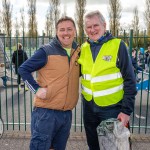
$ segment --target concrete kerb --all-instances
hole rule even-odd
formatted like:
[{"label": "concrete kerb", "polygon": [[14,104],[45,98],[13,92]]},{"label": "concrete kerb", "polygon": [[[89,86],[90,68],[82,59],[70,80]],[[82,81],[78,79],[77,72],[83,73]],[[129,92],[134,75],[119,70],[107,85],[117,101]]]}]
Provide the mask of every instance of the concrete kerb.
[{"label": "concrete kerb", "polygon": [[[13,131],[9,132],[11,131],[7,131],[3,134],[3,138],[19,138],[23,139],[21,138],[25,139],[23,138],[30,139],[31,135],[30,132],[23,131],[25,132],[17,131],[19,132],[15,131]],[[81,133],[79,133],[73,132],[75,133],[71,133],[69,139],[70,140],[86,140],[86,138],[85,133],[79,132]]]},{"label": "concrete kerb", "polygon": [[150,135],[148,134],[131,134],[131,141],[138,141],[136,142],[140,141],[139,142],[141,141],[146,142],[150,142]]}]

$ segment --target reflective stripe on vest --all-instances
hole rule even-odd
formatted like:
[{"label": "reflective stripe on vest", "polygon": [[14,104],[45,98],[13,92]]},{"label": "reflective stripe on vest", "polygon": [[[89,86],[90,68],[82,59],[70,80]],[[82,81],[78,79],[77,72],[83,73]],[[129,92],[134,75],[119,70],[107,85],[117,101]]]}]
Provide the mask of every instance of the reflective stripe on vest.
[{"label": "reflective stripe on vest", "polygon": [[86,74],[82,75],[83,79],[86,80],[90,80],[92,84],[93,83],[105,81],[111,80],[115,79],[122,78],[122,76],[120,72],[118,72],[116,73],[107,75],[99,76],[93,78],[92,79],[90,74]]},{"label": "reflective stripe on vest", "polygon": [[112,94],[121,90],[122,88],[123,90],[123,84],[116,87],[104,90],[93,92],[91,92],[93,91],[87,88],[82,85],[82,88],[87,94],[92,95],[94,96],[92,97],[106,96],[104,95]]},{"label": "reflective stripe on vest", "polygon": [[92,90],[87,88],[82,85],[81,86],[81,87],[87,94],[92,95]]},{"label": "reflective stripe on vest", "polygon": [[82,75],[83,79],[87,80],[91,80],[91,75],[89,74],[84,74]]}]

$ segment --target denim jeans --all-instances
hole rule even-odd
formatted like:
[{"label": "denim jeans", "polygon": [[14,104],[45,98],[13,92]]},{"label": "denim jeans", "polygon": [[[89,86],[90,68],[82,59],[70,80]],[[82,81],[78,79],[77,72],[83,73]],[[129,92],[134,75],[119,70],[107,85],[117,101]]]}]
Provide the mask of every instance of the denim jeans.
[{"label": "denim jeans", "polygon": [[97,133],[96,129],[98,125],[99,125],[101,121],[111,118],[117,118],[117,117],[120,112],[120,106],[116,106],[111,108],[112,107],[105,107],[107,108],[97,106],[94,102],[93,100],[89,102],[87,101],[82,97],[83,103],[83,118],[84,124],[86,135],[87,141],[89,148],[89,150],[100,150],[99,146]]},{"label": "denim jeans", "polygon": [[4,77],[1,77],[3,81],[3,86],[6,87],[7,85],[7,76],[2,76]]},{"label": "denim jeans", "polygon": [[30,150],[50,150],[48,149],[53,148],[56,150],[65,150],[66,145],[70,132],[72,117],[72,113],[69,109],[69,111],[64,111],[54,110],[43,108],[39,108],[35,107],[32,113],[31,124],[31,133]]}]

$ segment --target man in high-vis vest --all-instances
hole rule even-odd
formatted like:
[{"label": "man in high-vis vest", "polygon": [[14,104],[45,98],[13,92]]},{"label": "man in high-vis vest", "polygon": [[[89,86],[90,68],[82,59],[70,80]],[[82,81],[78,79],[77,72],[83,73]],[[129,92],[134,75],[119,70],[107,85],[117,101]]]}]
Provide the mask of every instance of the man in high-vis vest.
[{"label": "man in high-vis vest", "polygon": [[80,58],[78,59],[78,63],[81,64],[81,69],[82,77],[81,82],[82,92],[83,108],[83,112],[84,124],[87,138],[87,142],[90,150],[99,150],[98,136],[97,135],[96,129],[100,122],[106,119],[113,118],[118,118],[123,124],[125,126],[128,124],[131,113],[133,112],[136,93],[136,82],[135,77],[132,66],[131,60],[127,50],[126,45],[123,41],[114,37],[110,33],[106,31],[106,22],[102,14],[98,11],[94,11],[86,14],[84,18],[85,30],[88,36],[88,40],[81,46]]}]

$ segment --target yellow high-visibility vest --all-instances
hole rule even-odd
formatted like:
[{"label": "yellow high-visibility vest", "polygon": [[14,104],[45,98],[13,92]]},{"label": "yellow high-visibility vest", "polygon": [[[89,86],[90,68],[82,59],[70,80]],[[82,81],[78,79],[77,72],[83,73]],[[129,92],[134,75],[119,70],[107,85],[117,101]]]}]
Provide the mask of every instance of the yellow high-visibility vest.
[{"label": "yellow high-visibility vest", "polygon": [[107,106],[115,104],[122,100],[124,92],[123,87],[123,79],[119,68],[117,68],[116,63],[117,62],[119,46],[121,41],[120,39],[113,39],[107,42],[108,43],[103,44],[96,58],[95,62],[93,62],[92,54],[90,49],[90,45],[87,41],[82,45],[81,50],[80,58],[78,59],[78,63],[81,64],[81,69],[82,77],[81,81],[82,87],[82,93],[84,97],[87,101],[91,101],[93,97],[93,99],[98,106]]}]

